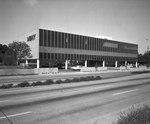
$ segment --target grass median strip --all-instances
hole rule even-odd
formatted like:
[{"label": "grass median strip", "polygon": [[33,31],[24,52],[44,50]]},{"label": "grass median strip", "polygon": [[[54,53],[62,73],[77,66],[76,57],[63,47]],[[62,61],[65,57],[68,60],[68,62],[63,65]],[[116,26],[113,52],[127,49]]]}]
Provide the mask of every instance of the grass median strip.
[{"label": "grass median strip", "polygon": [[69,79],[61,80],[57,80],[55,81],[51,79],[49,79],[43,82],[42,81],[32,82],[31,84],[27,81],[22,82],[16,85],[10,84],[5,84],[7,85],[3,84],[1,87],[0,85],[0,89],[6,89],[18,87],[25,87],[34,86],[49,85],[55,84],[70,83],[75,82],[90,81],[97,80],[101,80],[101,77],[99,76],[93,77],[95,76],[87,76],[89,77],[84,77]]}]

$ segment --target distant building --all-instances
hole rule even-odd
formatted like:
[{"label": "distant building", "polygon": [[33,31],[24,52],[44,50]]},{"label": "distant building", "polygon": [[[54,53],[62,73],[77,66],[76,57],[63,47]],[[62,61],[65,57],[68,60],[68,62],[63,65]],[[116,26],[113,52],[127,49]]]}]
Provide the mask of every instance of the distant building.
[{"label": "distant building", "polygon": [[74,60],[81,61],[79,60],[85,61],[85,66],[92,66],[96,63],[100,66],[117,66],[120,64],[128,62],[137,63],[138,57],[138,45],[129,43],[115,41],[110,38],[111,37],[103,38],[99,38],[68,33],[49,30],[41,29],[38,29],[31,31],[22,35],[17,38],[17,40],[22,41],[24,41],[31,47],[32,51],[33,58],[31,59],[36,59],[37,63],[37,68],[42,67],[47,64],[47,66],[52,62],[56,60],[59,60],[65,63],[65,66],[67,70],[67,66],[68,60]]}]

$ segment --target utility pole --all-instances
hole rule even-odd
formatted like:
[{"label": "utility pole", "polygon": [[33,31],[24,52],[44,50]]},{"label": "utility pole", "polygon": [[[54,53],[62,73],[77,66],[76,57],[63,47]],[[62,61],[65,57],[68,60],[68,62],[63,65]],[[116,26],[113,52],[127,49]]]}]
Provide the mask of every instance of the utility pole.
[{"label": "utility pole", "polygon": [[[150,47],[148,45],[147,50],[148,53],[150,48]],[[146,38],[146,40],[147,42],[150,38]]]},{"label": "utility pole", "polygon": [[150,49],[148,45],[147,50],[147,52],[149,52],[149,48]]}]

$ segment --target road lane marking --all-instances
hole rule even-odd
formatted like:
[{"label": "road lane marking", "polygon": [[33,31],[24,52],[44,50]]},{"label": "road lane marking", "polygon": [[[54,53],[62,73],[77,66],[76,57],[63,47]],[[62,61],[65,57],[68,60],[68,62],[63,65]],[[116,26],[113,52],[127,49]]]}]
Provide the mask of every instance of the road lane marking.
[{"label": "road lane marking", "polygon": [[9,100],[2,100],[4,101],[0,101],[0,103],[5,102],[11,101]]},{"label": "road lane marking", "polygon": [[[86,91],[87,93],[87,90],[91,92],[93,91],[91,90],[99,90],[105,88],[115,86],[113,85],[106,85],[108,86],[96,87],[89,88],[85,88],[77,89],[77,91],[75,87],[74,90],[70,89],[69,88],[69,92],[67,89],[67,92],[63,92],[63,95],[70,93],[77,92],[77,94],[80,90],[81,92],[81,93]],[[52,97],[60,94],[61,91],[61,96],[62,94],[61,90],[60,92],[58,92],[54,94],[47,95],[43,96],[38,96],[27,98],[24,100],[29,100],[38,99],[50,97]],[[19,101],[23,99],[11,99],[13,100],[8,100],[11,101]]]},{"label": "road lane marking", "polygon": [[0,121],[2,119],[13,117],[23,115],[27,114],[32,113],[32,111],[28,111],[28,112],[19,113],[17,114],[9,115],[6,117],[7,116],[0,117]]},{"label": "road lane marking", "polygon": [[113,94],[114,95],[118,95],[131,92],[137,91],[139,89],[135,89],[127,91],[126,91]]}]

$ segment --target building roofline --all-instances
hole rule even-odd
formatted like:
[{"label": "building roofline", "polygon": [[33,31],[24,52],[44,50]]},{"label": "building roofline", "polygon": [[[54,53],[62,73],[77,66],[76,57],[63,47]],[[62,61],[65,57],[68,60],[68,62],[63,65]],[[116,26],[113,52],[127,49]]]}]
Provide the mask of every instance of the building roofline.
[{"label": "building roofline", "polygon": [[121,43],[125,43],[135,45],[139,46],[138,45],[138,44],[127,42],[126,42],[122,41],[124,42],[116,40],[112,39],[112,40],[101,38],[99,38],[95,36],[90,36],[79,34],[72,33],[68,32],[60,31],[47,29],[43,28],[38,28],[43,30],[54,31],[64,33],[68,33],[69,34],[83,36],[90,37],[104,40],[113,41]]},{"label": "building roofline", "polygon": [[40,28],[36,28],[32,30],[31,30],[17,36],[18,37],[19,37],[23,35],[36,30]]}]

